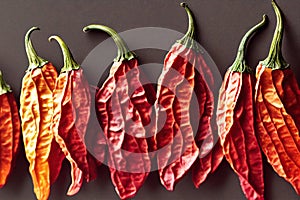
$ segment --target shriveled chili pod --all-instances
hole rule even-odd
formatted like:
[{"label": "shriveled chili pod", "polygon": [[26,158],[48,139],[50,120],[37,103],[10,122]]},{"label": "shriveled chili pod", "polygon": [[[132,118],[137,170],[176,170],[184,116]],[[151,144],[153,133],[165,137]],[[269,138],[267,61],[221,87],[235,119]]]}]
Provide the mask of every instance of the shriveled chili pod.
[{"label": "shriveled chili pod", "polygon": [[50,183],[54,182],[58,176],[64,156],[54,139],[51,130],[51,124],[53,112],[53,92],[57,75],[56,68],[49,62],[37,55],[31,43],[30,36],[33,31],[38,29],[37,27],[33,27],[25,34],[25,47],[29,63],[28,68],[23,78],[20,99],[20,111],[23,139],[26,156],[29,163],[29,171],[32,178],[35,194],[38,199],[48,199],[50,192]]},{"label": "shriveled chili pod", "polygon": [[277,30],[278,37],[277,40],[277,44],[273,43],[277,50],[277,55],[273,62],[275,62],[272,72],[272,78],[276,88],[279,97],[283,104],[285,108],[287,113],[292,117],[299,131],[300,129],[300,90],[294,73],[291,67],[287,63],[283,57],[281,51],[281,41],[282,35],[284,31],[282,26],[282,30]]},{"label": "shriveled chili pod", "polygon": [[226,159],[234,171],[239,177],[241,187],[247,199],[264,199],[264,190],[263,169],[262,158],[259,145],[255,135],[253,99],[254,99],[253,91],[254,76],[251,72],[251,68],[246,65],[245,58],[245,51],[247,42],[252,35],[266,23],[266,15],[264,15],[262,21],[250,29],[243,37],[240,44],[235,61],[228,69],[226,73],[221,87],[219,93],[219,97],[217,113],[218,130],[223,151]]},{"label": "shriveled chili pod", "polygon": [[274,82],[277,79],[272,76],[281,70],[287,69],[288,67],[281,54],[281,47],[283,31],[283,24],[280,11],[276,3],[272,0],[272,5],[276,15],[277,23],[270,49],[268,57],[259,63],[256,70],[256,78],[257,80],[255,88],[256,91],[255,96],[256,118],[256,127],[257,137],[262,150],[276,173],[283,178],[293,186],[298,195],[300,195],[300,142],[299,131],[292,116],[287,112],[288,108],[290,110],[289,106],[285,106],[280,98],[283,92],[277,85],[281,83]]},{"label": "shriveled chili pod", "polygon": [[152,148],[147,142],[146,135],[152,135],[152,130],[151,126],[145,126],[150,123],[152,110],[143,86],[140,80],[140,73],[137,60],[135,54],[128,49],[125,43],[119,35],[112,29],[106,26],[100,25],[89,25],[83,29],[85,32],[89,30],[100,30],[109,34],[115,42],[118,48],[118,53],[110,69],[109,75],[100,88],[96,91],[95,102],[97,117],[105,136],[108,148],[108,163],[111,175],[111,179],[117,193],[121,199],[126,199],[134,197],[145,181],[151,169],[151,164],[150,157],[148,153],[149,147]]},{"label": "shriveled chili pod", "polygon": [[[189,23],[188,30],[182,39],[178,40],[172,47],[166,56],[164,62],[164,67],[158,81],[156,108],[157,122],[157,131],[156,138],[158,151],[157,154],[158,165],[161,182],[167,190],[173,190],[175,185],[188,171],[196,160],[196,163],[193,168],[193,181],[197,187],[204,181],[209,173],[215,170],[220,163],[223,157],[222,151],[219,151],[221,146],[217,146],[218,150],[212,151],[214,142],[211,124],[211,120],[213,115],[214,103],[213,94],[210,87],[214,84],[212,73],[208,73],[206,77],[203,76],[206,71],[211,72],[204,59],[200,47],[194,39],[195,35],[194,30],[194,22],[192,14],[186,3],[180,3],[184,7],[188,15]],[[198,119],[195,140],[190,120],[190,111],[195,112],[194,108],[190,107],[193,90],[196,94],[199,108]],[[166,121],[163,120],[166,114]],[[206,81],[209,81],[209,87]]]},{"label": "shriveled chili pod", "polygon": [[0,142],[0,188],[2,188],[6,183],[10,173],[13,169],[19,147],[20,135],[20,120],[17,106],[15,98],[13,93],[9,85],[4,81],[3,76],[0,70],[0,135],[1,133]]},{"label": "shriveled chili pod", "polygon": [[84,140],[90,114],[90,107],[91,101],[89,85],[84,76],[82,68],[77,64],[65,42],[58,36],[49,36],[49,41],[53,39],[57,41],[61,48],[63,53],[64,66],[62,67],[59,75],[56,80],[55,88],[53,92],[53,118],[51,126],[55,139],[60,146],[71,166],[71,174],[72,182],[67,193],[69,195],[75,195],[80,189],[84,178],[89,182],[89,167],[87,157],[88,155]]}]

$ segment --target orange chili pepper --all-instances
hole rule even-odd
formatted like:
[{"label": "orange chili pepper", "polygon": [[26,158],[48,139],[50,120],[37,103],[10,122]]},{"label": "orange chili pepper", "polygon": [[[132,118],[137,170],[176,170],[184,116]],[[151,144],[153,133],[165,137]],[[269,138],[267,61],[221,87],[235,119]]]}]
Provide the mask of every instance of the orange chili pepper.
[{"label": "orange chili pepper", "polygon": [[3,79],[2,73],[0,70],[0,131],[1,135],[0,140],[0,188],[2,188],[6,183],[9,175],[13,168],[17,153],[19,148],[20,132],[20,122],[17,105],[14,96],[10,87]]},{"label": "orange chili pepper", "polygon": [[[23,78],[20,100],[20,112],[22,123],[22,130],[24,146],[27,159],[30,162],[29,171],[31,175],[34,187],[34,191],[36,195],[37,199],[48,199],[50,192],[50,183],[56,179],[59,173],[62,161],[64,157],[57,145],[53,141],[53,135],[50,129],[53,111],[53,102],[52,98],[57,74],[55,67],[49,62],[38,56],[33,48],[30,38],[30,34],[39,28],[34,27],[29,30],[25,36],[25,44],[27,56],[28,56],[29,64],[27,71]],[[50,150],[52,153],[52,159],[50,159]],[[54,169],[53,170],[50,175],[50,169]],[[50,164],[49,160],[54,160]],[[50,179],[51,176],[55,177]]]},{"label": "orange chili pepper", "polygon": [[272,5],[276,15],[277,23],[268,57],[265,60],[261,61],[257,67],[256,74],[257,81],[255,86],[256,124],[257,138],[263,151],[266,156],[268,161],[271,165],[276,173],[290,183],[294,188],[296,192],[300,195],[300,142],[299,131],[292,116],[287,112],[287,108],[290,112],[290,106],[285,107],[280,97],[283,91],[275,85],[279,84],[275,82],[272,75],[275,69],[276,70],[288,69],[288,65],[284,60],[282,56],[281,49],[283,30],[283,24],[280,11],[276,3],[272,0]]}]

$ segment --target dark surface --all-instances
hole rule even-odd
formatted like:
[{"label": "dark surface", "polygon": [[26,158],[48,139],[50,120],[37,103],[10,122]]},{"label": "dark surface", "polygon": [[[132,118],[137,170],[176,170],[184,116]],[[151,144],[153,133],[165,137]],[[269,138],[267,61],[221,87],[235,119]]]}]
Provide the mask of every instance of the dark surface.
[{"label": "dark surface", "polygon": [[[23,37],[26,31],[33,26],[37,26],[42,29],[32,34],[33,43],[39,55],[49,60],[60,68],[62,64],[62,56],[57,44],[48,42],[48,37],[52,34],[59,34],[69,46],[76,60],[81,63],[93,48],[108,37],[106,34],[98,33],[85,34],[81,31],[84,26],[93,23],[101,23],[112,27],[120,32],[139,27],[162,27],[182,32],[186,32],[187,22],[186,12],[179,6],[180,1],[167,0],[163,1],[156,0],[152,1],[140,0],[118,1],[106,0],[98,1],[94,0],[62,1],[23,1],[19,0],[13,1],[0,1],[0,22],[1,26],[0,35],[0,65],[6,80],[12,87],[17,98],[19,98],[21,84],[21,80],[27,67],[27,59],[25,54]],[[259,60],[264,59],[267,55],[276,21],[271,5],[271,1],[253,0],[249,1],[239,0],[192,0],[188,2],[196,18],[198,38],[201,45],[208,51],[218,67],[222,76],[229,65],[233,62],[240,39],[247,30],[261,20],[263,13],[268,14],[269,22],[267,28],[255,36],[248,48],[247,59],[250,66],[255,67]],[[183,199],[204,199],[208,200],[231,199],[245,199],[241,191],[238,179],[224,160],[216,173],[210,176],[207,180],[199,189],[194,189],[190,173],[178,184],[174,192],[169,192],[164,189],[159,182],[157,172],[152,172],[143,187],[134,199],[152,200]],[[70,181],[69,170],[69,164],[65,161],[58,181],[52,188],[50,199],[58,200],[63,199],[118,199],[110,180],[107,167],[103,166],[99,168],[100,175],[98,179],[88,184],[84,184],[80,192],[71,198],[65,195]],[[300,6],[298,0],[277,0],[279,5],[284,13],[284,19],[285,29],[283,45],[283,54],[300,81],[299,57],[300,47],[300,15],[299,10]],[[11,175],[6,186],[0,190],[0,199],[8,199],[12,200],[23,199],[34,199],[33,191],[27,163],[23,151],[20,152],[16,167]],[[267,200],[295,199],[299,198],[289,184],[275,174],[268,164],[264,161],[266,191],[265,195]],[[148,49],[136,51],[141,63],[162,62],[166,52]],[[99,73],[89,68],[85,68],[86,73]],[[97,83],[98,80],[88,80]],[[101,78],[101,73],[97,77]]]}]

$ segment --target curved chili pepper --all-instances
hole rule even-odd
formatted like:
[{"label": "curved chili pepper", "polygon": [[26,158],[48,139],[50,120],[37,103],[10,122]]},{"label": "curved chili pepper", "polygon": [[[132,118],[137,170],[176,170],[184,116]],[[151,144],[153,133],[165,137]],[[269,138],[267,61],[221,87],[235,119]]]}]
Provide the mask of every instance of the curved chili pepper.
[{"label": "curved chili pepper", "polygon": [[298,194],[300,194],[300,158],[300,142],[299,131],[291,115],[287,113],[287,111],[283,103],[280,98],[280,94],[282,91],[278,88],[274,82],[272,75],[274,71],[288,68],[288,66],[284,60],[281,53],[281,47],[283,31],[283,25],[280,11],[276,3],[272,0],[272,5],[276,15],[277,23],[268,57],[264,60],[260,62],[257,68],[256,73],[257,82],[255,87],[256,91],[255,95],[256,113],[256,123],[257,137],[261,147],[269,162],[277,174],[282,177],[292,185]]},{"label": "curved chili pepper", "polygon": [[[57,145],[53,145],[53,135],[50,129],[53,111],[53,102],[52,97],[57,75],[55,67],[49,62],[38,56],[37,55],[33,47],[30,39],[30,35],[33,31],[38,29],[37,27],[33,27],[25,34],[25,44],[27,56],[28,56],[29,64],[27,71],[23,78],[20,100],[20,112],[22,123],[22,129],[23,139],[27,160],[30,162],[29,171],[31,175],[34,187],[34,191],[36,195],[37,199],[48,199],[50,192],[50,175],[52,181],[55,181],[60,171],[62,160],[63,162],[64,157]],[[50,162],[50,160],[55,160],[55,162]],[[56,157],[51,159],[49,156]]]},{"label": "curved chili pepper", "polygon": [[265,14],[262,21],[247,32],[242,39],[238,51],[236,59],[226,72],[224,80],[220,89],[217,114],[217,120],[220,139],[225,157],[231,167],[239,177],[242,189],[247,199],[264,199],[264,192],[263,169],[262,158],[258,142],[256,138],[254,128],[253,105],[253,90],[252,84],[254,78],[249,67],[245,63],[244,53],[247,42],[254,33],[265,24],[266,20]]},{"label": "curved chili pepper", "polygon": [[77,193],[81,187],[83,181],[83,177],[87,180],[89,180],[89,167],[87,159],[87,150],[84,142],[84,138],[90,114],[90,96],[89,85],[83,74],[83,70],[81,68],[75,61],[69,49],[61,38],[57,36],[51,36],[48,41],[55,39],[59,44],[62,50],[64,59],[64,65],[57,79],[53,95],[53,119],[51,127],[55,138],[71,165],[71,172],[72,182],[67,193],[69,195],[73,195]]},{"label": "curved chili pepper", "polygon": [[95,29],[104,31],[110,35],[115,42],[118,48],[118,54],[112,66],[108,77],[102,86],[96,93],[95,101],[98,120],[105,135],[109,153],[108,160],[112,181],[118,194],[121,199],[127,199],[135,196],[138,191],[141,187],[149,174],[151,167],[150,158],[148,152],[148,146],[146,135],[152,135],[153,127],[144,127],[151,121],[151,105],[148,100],[143,86],[140,81],[140,72],[138,68],[138,62],[133,52],[129,51],[124,42],[114,30],[108,27],[101,25],[89,25],[82,30],[86,31]]},{"label": "curved chili pepper", "polygon": [[20,132],[20,122],[17,105],[15,99],[15,98],[9,85],[4,81],[3,76],[1,70],[0,73],[0,130],[1,135],[0,140],[0,189],[6,184],[8,176],[11,172],[15,162],[17,153],[19,148]]}]

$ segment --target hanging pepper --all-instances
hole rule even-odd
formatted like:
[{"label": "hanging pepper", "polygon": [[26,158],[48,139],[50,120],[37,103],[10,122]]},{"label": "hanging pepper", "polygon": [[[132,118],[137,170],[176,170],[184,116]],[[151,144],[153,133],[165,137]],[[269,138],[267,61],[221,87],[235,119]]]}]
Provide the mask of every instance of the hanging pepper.
[{"label": "hanging pepper", "polygon": [[263,172],[262,157],[260,151],[259,145],[256,138],[254,128],[253,105],[253,88],[252,86],[254,78],[251,72],[251,68],[248,67],[245,62],[244,52],[246,47],[247,42],[254,33],[265,24],[266,20],[265,14],[262,21],[247,32],[242,39],[238,51],[236,59],[226,72],[225,77],[219,92],[219,97],[217,113],[217,120],[220,139],[224,154],[226,159],[232,168],[239,177],[242,189],[247,199],[264,199],[264,189]]},{"label": "hanging pepper", "polygon": [[[288,68],[288,66],[284,60],[281,53],[281,49],[283,30],[283,24],[280,11],[276,3],[272,0],[272,5],[276,15],[277,23],[268,57],[259,63],[256,70],[256,78],[257,80],[255,88],[256,125],[257,137],[262,150],[266,156],[268,161],[278,175],[282,177],[291,184],[300,196],[300,150],[300,142],[299,131],[292,116],[286,111],[290,109],[289,105],[285,106],[280,98],[283,92],[277,85],[281,83],[274,82],[272,74],[276,74],[277,72]],[[295,113],[296,111],[291,112]]]},{"label": "hanging pepper", "polygon": [[0,135],[1,133],[0,142],[0,189],[6,184],[8,176],[11,172],[15,162],[17,153],[19,148],[20,132],[20,121],[19,117],[18,110],[15,98],[9,85],[4,81],[3,76],[0,70]]},{"label": "hanging pepper", "polygon": [[83,177],[89,182],[89,172],[88,155],[84,140],[90,114],[90,108],[91,100],[88,81],[84,77],[82,68],[76,63],[69,49],[63,40],[57,36],[50,36],[49,41],[53,39],[57,41],[62,49],[64,61],[64,65],[60,72],[59,76],[57,78],[55,88],[53,92],[53,119],[51,127],[56,141],[60,146],[71,166],[71,172],[72,182],[67,193],[69,195],[73,195],[77,193],[81,187],[83,181]]},{"label": "hanging pepper", "polygon": [[55,67],[49,62],[38,56],[37,55],[33,47],[30,39],[30,35],[34,30],[38,30],[38,27],[33,27],[25,34],[25,47],[29,63],[26,73],[23,77],[20,100],[20,111],[23,139],[27,159],[30,165],[29,170],[33,181],[34,189],[37,199],[48,199],[50,192],[50,183],[54,182],[58,176],[64,157],[59,147],[53,139],[53,135],[50,129],[53,111],[53,103],[52,96],[55,85],[55,81],[57,77],[57,73]]},{"label": "hanging pepper", "polygon": [[153,127],[149,125],[151,118],[151,105],[148,100],[143,86],[140,81],[140,72],[138,66],[138,62],[133,52],[129,51],[126,45],[119,35],[111,28],[101,25],[89,25],[82,30],[86,31],[94,29],[104,31],[110,35],[115,42],[118,48],[118,54],[112,66],[108,77],[100,88],[96,92],[95,101],[97,117],[105,136],[108,148],[108,162],[112,181],[118,194],[121,199],[126,199],[134,197],[145,181],[151,169],[151,164],[148,149],[155,149],[155,143],[152,138],[150,143],[146,140],[147,135],[153,135]]}]

